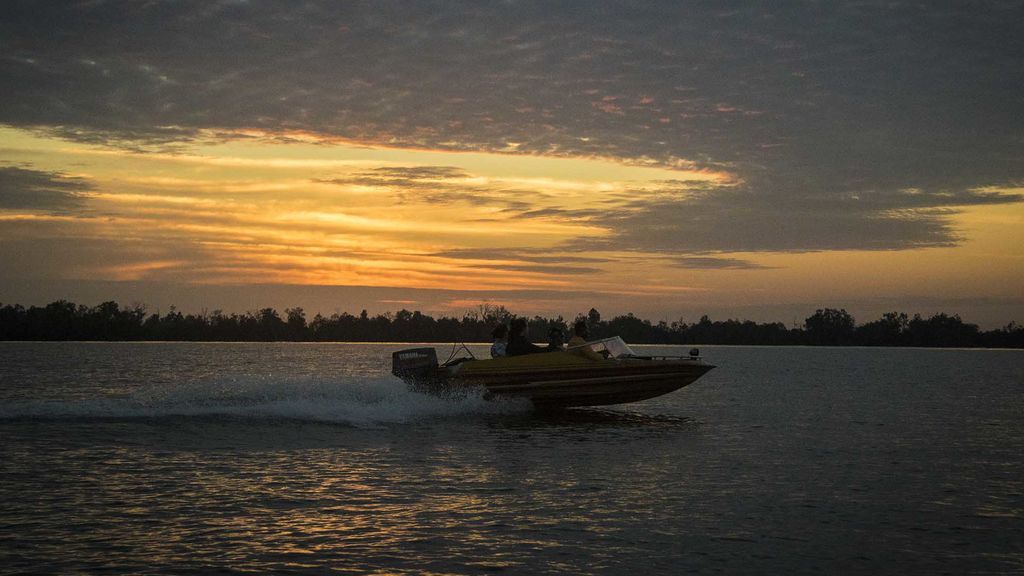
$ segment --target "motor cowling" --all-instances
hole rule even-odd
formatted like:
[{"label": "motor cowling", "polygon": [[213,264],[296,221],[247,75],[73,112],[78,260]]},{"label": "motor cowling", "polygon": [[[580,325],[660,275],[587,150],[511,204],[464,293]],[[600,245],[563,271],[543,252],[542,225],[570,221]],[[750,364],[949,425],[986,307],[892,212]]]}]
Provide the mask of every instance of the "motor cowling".
[{"label": "motor cowling", "polygon": [[392,373],[401,378],[409,378],[420,379],[432,375],[439,367],[435,348],[415,348],[394,352],[392,356]]}]

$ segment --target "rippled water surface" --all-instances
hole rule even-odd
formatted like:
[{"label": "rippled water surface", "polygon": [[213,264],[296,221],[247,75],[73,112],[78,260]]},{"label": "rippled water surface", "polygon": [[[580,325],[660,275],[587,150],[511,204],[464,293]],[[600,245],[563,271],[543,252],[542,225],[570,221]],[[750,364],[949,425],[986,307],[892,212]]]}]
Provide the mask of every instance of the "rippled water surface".
[{"label": "rippled water surface", "polygon": [[410,392],[388,373],[391,352],[403,346],[347,344],[0,343],[0,572],[221,573],[672,573],[1022,574],[1024,565],[1024,353],[1018,351],[708,347],[703,356],[719,367],[691,386],[661,398],[623,406],[541,415],[522,403],[439,399]]}]

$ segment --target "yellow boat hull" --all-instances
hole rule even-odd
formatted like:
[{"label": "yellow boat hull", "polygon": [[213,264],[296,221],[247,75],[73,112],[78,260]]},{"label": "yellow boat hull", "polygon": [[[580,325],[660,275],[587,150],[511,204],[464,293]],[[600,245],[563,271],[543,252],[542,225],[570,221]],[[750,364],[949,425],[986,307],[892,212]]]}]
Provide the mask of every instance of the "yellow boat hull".
[{"label": "yellow boat hull", "polygon": [[525,398],[542,408],[556,408],[618,404],[638,401],[660,396],[690,384],[715,367],[693,358],[626,358],[595,361],[567,352],[552,352],[513,357],[482,360],[468,360],[449,366],[442,366],[417,378],[406,378],[419,387],[452,393],[460,390],[484,388],[487,394],[497,397]]}]

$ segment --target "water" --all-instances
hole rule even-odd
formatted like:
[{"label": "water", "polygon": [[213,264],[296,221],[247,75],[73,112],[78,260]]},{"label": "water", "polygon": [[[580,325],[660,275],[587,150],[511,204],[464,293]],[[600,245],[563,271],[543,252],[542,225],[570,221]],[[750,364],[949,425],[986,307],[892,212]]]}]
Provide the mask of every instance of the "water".
[{"label": "water", "polygon": [[703,355],[719,367],[691,386],[657,399],[624,406],[541,415],[518,402],[494,403],[472,396],[451,402],[413,393],[388,374],[390,353],[402,346],[358,344],[0,343],[0,572],[215,573],[472,573],[545,574],[701,573],[1024,574],[1024,355],[1021,351],[708,347]]}]

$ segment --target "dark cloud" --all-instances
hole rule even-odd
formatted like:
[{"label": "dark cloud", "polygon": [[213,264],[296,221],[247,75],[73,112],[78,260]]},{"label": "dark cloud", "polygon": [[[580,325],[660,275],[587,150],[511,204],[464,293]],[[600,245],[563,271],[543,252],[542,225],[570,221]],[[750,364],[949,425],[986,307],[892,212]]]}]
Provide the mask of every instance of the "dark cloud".
[{"label": "dark cloud", "polygon": [[[211,127],[309,130],[384,145],[568,155],[596,155],[671,164],[679,158],[737,174],[744,187],[712,193],[699,202],[676,200],[618,220],[618,230],[630,240],[677,238],[712,250],[763,249],[896,248],[957,242],[942,209],[983,201],[972,189],[1024,181],[1024,1],[926,3],[882,0],[788,4],[647,2],[546,3],[372,2],[184,2],[4,2],[0,14],[0,123],[55,130],[64,137],[117,144],[146,141],[164,145]],[[364,178],[424,188],[421,174],[382,173]],[[436,191],[435,201],[467,201],[482,191]],[[925,198],[905,198],[905,189],[922,189]]]},{"label": "dark cloud", "polygon": [[[56,137],[88,144],[118,148],[134,152],[167,152],[171,153],[183,151],[187,143],[199,140],[200,130],[175,127],[142,126],[134,128],[122,128],[114,130],[85,128],[80,126],[48,126],[46,127],[32,127],[32,131],[44,137]],[[227,136],[213,137],[203,135],[204,140],[224,140]],[[232,134],[231,138],[245,138]]]},{"label": "dark cloud", "polygon": [[936,192],[913,190],[848,192],[843,194],[812,194],[798,190],[759,189],[742,186],[721,188],[713,192],[666,191],[633,201],[623,210],[606,212],[594,221],[614,231],[613,238],[577,241],[575,246],[594,249],[615,247],[666,253],[720,251],[728,252],[841,250],[854,249],[880,250],[954,245],[960,238],[949,219],[959,207],[1024,201],[1024,196],[976,191]]},{"label": "dark cloud", "polygon": [[22,209],[60,212],[79,208],[82,203],[82,194],[93,189],[92,184],[86,179],[68,176],[59,172],[41,171],[17,167],[0,167],[0,209]]}]

